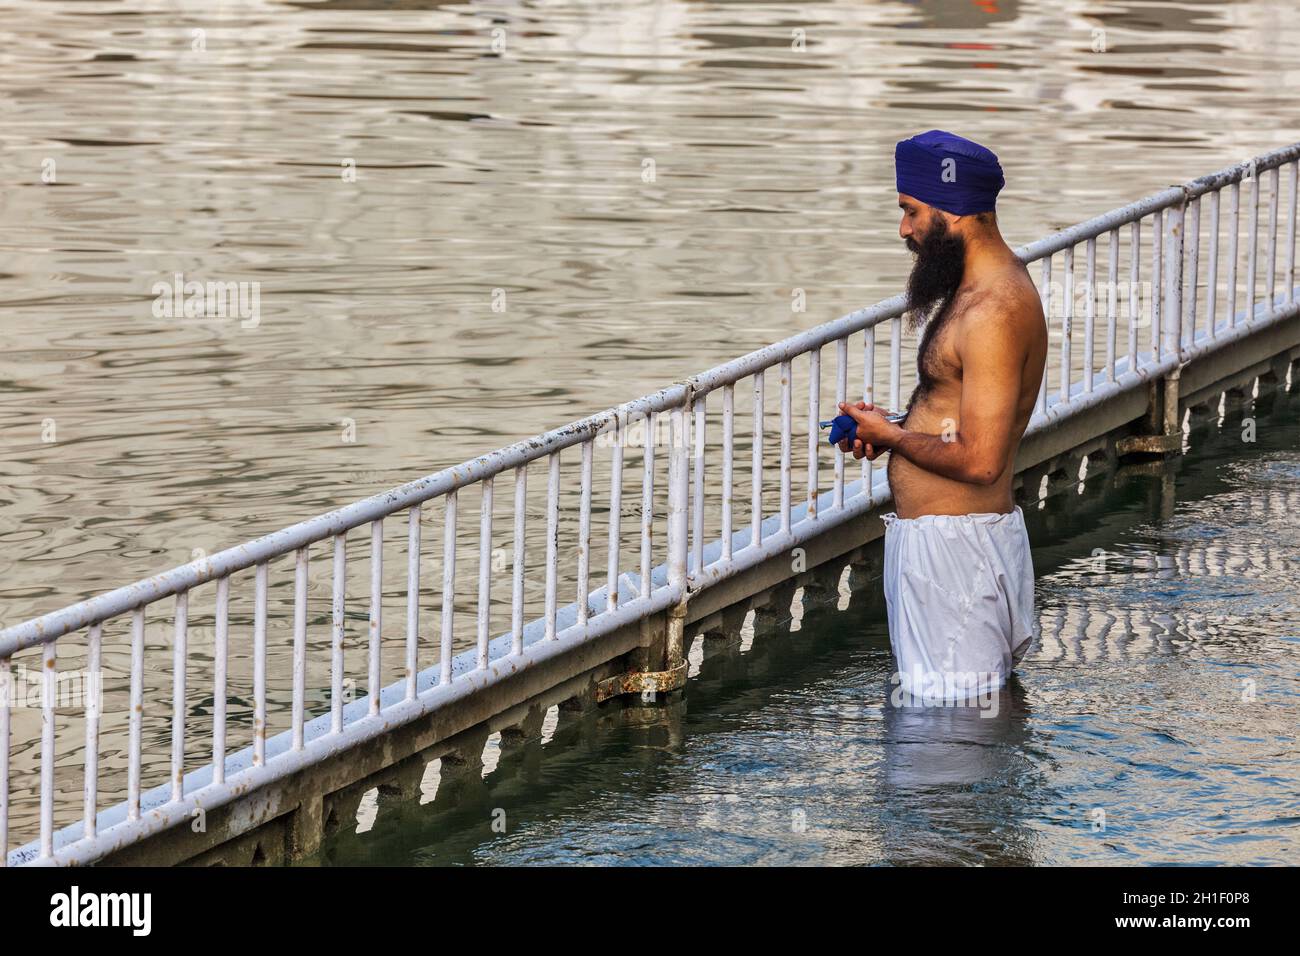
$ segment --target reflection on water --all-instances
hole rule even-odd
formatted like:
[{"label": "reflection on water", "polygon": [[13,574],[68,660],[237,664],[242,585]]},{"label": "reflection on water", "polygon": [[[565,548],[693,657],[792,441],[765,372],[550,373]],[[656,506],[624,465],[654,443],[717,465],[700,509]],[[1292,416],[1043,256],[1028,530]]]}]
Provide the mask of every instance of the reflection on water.
[{"label": "reflection on water", "polygon": [[[881,817],[881,859],[895,863],[954,862],[986,862],[991,858],[1003,864],[1031,865],[1034,861],[1018,825],[1020,794],[1030,781],[1035,765],[1026,747],[1030,740],[1026,695],[1020,680],[1014,677],[1007,686],[976,706],[884,706],[880,750],[883,758],[878,787],[865,795],[894,811]],[[931,834],[949,848],[946,854],[935,856],[936,846],[923,838],[918,841],[918,832]]]},{"label": "reflection on water", "polygon": [[[896,236],[891,148],[902,135],[942,125],[994,145],[1007,171],[1002,227],[1017,244],[1165,185],[1300,138],[1293,55],[1300,29],[1288,0],[1182,3],[913,2],[517,4],[493,10],[434,2],[78,3],[58,0],[30,7],[0,24],[7,184],[0,198],[4,348],[0,365],[0,623],[7,625],[252,537],[607,406],[897,292],[910,262]],[[200,282],[259,283],[256,321],[166,318],[155,313],[155,285],[179,275]],[[162,607],[148,622],[145,786],[167,778],[171,626]],[[103,801],[124,796],[127,648],[122,627],[106,632]],[[187,768],[206,760],[212,705],[197,669],[211,670],[210,591],[192,610]],[[231,747],[251,736],[250,604],[246,587],[232,591]],[[268,697],[272,730],[287,727],[290,574],[273,573]],[[32,835],[39,714],[15,716],[15,840]],[[59,825],[79,817],[82,725],[73,717],[59,723]],[[329,564],[312,557],[310,667],[327,666]],[[319,668],[309,674],[308,713],[328,707]],[[349,560],[349,595],[367,594],[365,563]],[[364,640],[366,608],[349,605],[350,642]],[[400,668],[402,634],[385,632],[386,654]],[[76,642],[60,649],[61,669],[83,662]],[[400,630],[400,583],[385,583]],[[791,312],[792,292],[802,290],[808,310]],[[363,653],[347,661],[364,678]],[[405,531],[390,521],[394,549]]]},{"label": "reflection on water", "polygon": [[552,739],[493,756],[492,770],[443,768],[433,799],[395,801],[369,817],[360,834],[349,818],[318,859],[325,863],[952,864],[1290,863],[1300,842],[1300,683],[1296,678],[1300,615],[1300,391],[1298,386],[1253,410],[1260,441],[1244,446],[1236,419],[1193,432],[1191,455],[1168,465],[1105,474],[1025,512],[1034,548],[1042,637],[1005,689],[975,706],[892,707],[891,658],[877,580],[856,582],[846,605],[795,598],[794,617],[750,624],[723,649],[697,638],[685,701],[659,708],[604,706],[591,715],[562,718]]},{"label": "reflection on water", "polygon": [[[1300,25],[1288,0],[1181,4],[972,2],[687,3],[657,0],[478,7],[435,2],[143,3],[121,8],[53,1],[4,20],[2,45],[8,185],[1,198],[5,351],[0,361],[2,621],[12,624],[89,592],[143,576],[605,407],[898,291],[910,260],[898,242],[892,196],[892,143],[919,128],[948,125],[997,147],[1008,174],[1001,215],[1007,236],[1019,243],[1152,190],[1300,137],[1300,114],[1291,95]],[[191,280],[261,283],[259,322],[155,319],[152,287],[179,272]],[[808,311],[791,313],[792,289],[803,289]]]}]

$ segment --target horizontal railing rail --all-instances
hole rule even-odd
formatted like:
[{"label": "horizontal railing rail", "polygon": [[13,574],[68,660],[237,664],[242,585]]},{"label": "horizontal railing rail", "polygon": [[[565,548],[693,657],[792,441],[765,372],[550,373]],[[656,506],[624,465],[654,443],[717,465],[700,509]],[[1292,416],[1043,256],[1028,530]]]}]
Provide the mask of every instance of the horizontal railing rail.
[{"label": "horizontal railing rail", "polygon": [[[195,806],[212,808],[483,689],[515,672],[669,607],[889,499],[882,464],[862,460],[860,477],[849,480],[845,454],[828,448],[834,479],[823,491],[820,420],[828,391],[836,402],[848,400],[851,367],[861,365],[853,394],[899,409],[903,385],[904,298],[897,296],[761,349],[653,393],[298,524],[0,631],[0,862],[86,863],[184,820]],[[1298,143],[1147,197],[1016,250],[1026,265],[1037,262],[1057,381],[1043,380],[1030,434],[1294,314]],[[130,629],[126,799],[100,810],[100,698],[90,693],[84,708],[82,819],[71,826],[55,826],[59,743],[55,688],[61,641],[84,631],[86,672],[101,673],[105,626]],[[288,730],[268,737],[269,568],[272,561],[292,555],[294,561]],[[227,748],[232,583],[246,584],[252,571],[252,744],[233,753]],[[349,532],[367,527],[371,538],[365,697],[351,701],[344,688]],[[383,684],[384,520],[405,514],[407,555],[405,643],[399,681]],[[170,750],[158,753],[160,734],[143,735],[145,700],[145,614],[171,598]],[[210,757],[195,767],[185,744],[198,719],[187,706],[191,594],[213,585],[213,655],[201,669],[203,697],[211,700]],[[328,687],[311,687],[315,717],[308,714],[309,657],[309,564],[312,545],[328,546],[332,570]],[[460,547],[459,493],[473,486],[480,497],[473,647],[456,654],[456,559]],[[432,590],[421,582],[423,508],[436,498],[443,502],[441,604],[436,663],[422,670],[421,597]],[[21,741],[28,765],[15,776],[12,756],[13,660],[39,650],[43,689],[39,740]],[[508,631],[493,633],[494,482],[513,471]],[[527,618],[528,466],[547,462],[542,614]],[[635,427],[643,427],[639,544],[631,567],[623,561],[625,450]],[[597,448],[608,449],[609,482],[604,584],[592,589],[593,466]],[[560,552],[561,451],[580,448],[576,548],[562,570]],[[736,507],[738,401],[750,403],[748,515]],[[11,810],[18,795],[36,799],[35,838],[10,851]],[[779,466],[775,477],[768,471],[767,372],[777,369]],[[795,494],[795,373],[805,376],[803,490]],[[656,448],[661,416],[668,419],[666,510],[658,513]],[[716,461],[709,457],[709,398],[722,392]],[[143,789],[147,745],[150,766],[166,759],[170,775],[161,786]],[[889,327],[885,388],[876,389],[881,328]],[[822,382],[822,349],[834,345],[833,386]],[[1282,170],[1287,182],[1286,232],[1278,243]],[[1201,270],[1201,205],[1208,207],[1206,266]],[[560,605],[560,573],[576,598]],[[860,361],[851,358],[849,341],[860,334]],[[1244,276],[1240,269],[1243,211],[1246,217]],[[655,559],[660,529],[666,541],[664,560]],[[1062,283],[1053,276],[1056,255],[1062,256]],[[1267,195],[1267,225],[1261,225],[1261,196]],[[1104,236],[1104,280],[1096,256]]]}]

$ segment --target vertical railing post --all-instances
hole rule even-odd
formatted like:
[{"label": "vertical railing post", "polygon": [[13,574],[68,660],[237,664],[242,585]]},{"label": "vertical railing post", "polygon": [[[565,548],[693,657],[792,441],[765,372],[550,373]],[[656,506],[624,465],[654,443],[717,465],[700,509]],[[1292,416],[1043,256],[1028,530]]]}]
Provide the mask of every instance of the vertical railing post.
[{"label": "vertical railing post", "polygon": [[181,591],[176,595],[173,658],[173,702],[171,771],[172,801],[180,801],[184,795],[184,752],[186,705],[186,681],[188,614],[188,591]]},{"label": "vertical railing post", "polygon": [[381,708],[382,630],[383,524],[383,517],[371,522],[371,542],[370,559],[371,581],[371,600],[369,622],[368,693],[369,697],[368,714],[373,716],[379,713]]},{"label": "vertical railing post", "polygon": [[1127,370],[1131,373],[1137,368],[1137,341],[1141,302],[1141,218],[1133,221],[1130,226],[1130,277],[1127,350],[1128,365]]},{"label": "vertical railing post", "polygon": [[1161,358],[1161,337],[1164,290],[1162,259],[1163,251],[1164,217],[1163,210],[1157,209],[1152,216],[1152,272],[1151,283],[1152,323],[1150,344],[1152,363],[1158,363]]},{"label": "vertical railing post", "polygon": [[1180,340],[1184,349],[1195,344],[1197,302],[1198,296],[1197,289],[1199,277],[1200,217],[1200,198],[1198,197],[1189,204],[1185,233],[1186,237],[1185,243],[1186,251],[1184,258],[1188,274],[1186,283],[1185,306],[1185,314],[1182,319]]},{"label": "vertical railing post", "polygon": [[1209,242],[1207,276],[1206,305],[1208,325],[1208,335],[1212,337],[1216,335],[1216,327],[1219,244],[1220,222],[1220,194],[1217,190],[1209,194],[1210,208]]},{"label": "vertical railing post", "polygon": [[[1183,351],[1184,332],[1189,320],[1183,315],[1185,242],[1184,226],[1188,211],[1186,190],[1177,204],[1155,213],[1153,227],[1153,264],[1157,277],[1153,279],[1153,343],[1154,363],[1158,364],[1171,354],[1177,360]],[[1149,382],[1146,434],[1128,436],[1117,442],[1116,451],[1121,459],[1133,454],[1168,456],[1181,453],[1182,437],[1178,415],[1181,362],[1176,362],[1171,369]]]},{"label": "vertical railing post", "polygon": [[[560,450],[555,450],[548,457],[549,463],[547,501],[545,592],[545,640],[557,639],[556,625],[558,600],[557,596],[558,578],[558,525],[560,473]],[[647,438],[647,455],[650,444]]]},{"label": "vertical railing post", "polygon": [[689,441],[685,413],[692,403],[689,388],[685,401],[671,409],[671,440],[669,468],[667,546],[667,574],[669,587],[679,590],[679,599],[669,610],[667,628],[664,669],[673,670],[683,661],[683,640],[687,601]]},{"label": "vertical railing post", "polygon": [[56,730],[55,704],[57,695],[56,648],[55,639],[43,643],[42,678],[42,722],[40,768],[40,856],[47,859],[53,855],[53,808]]},{"label": "vertical railing post", "polygon": [[407,629],[405,655],[406,700],[412,700],[416,698],[419,646],[420,579],[422,505],[418,502],[408,510],[408,546],[407,607]]},{"label": "vertical railing post", "polygon": [[[477,665],[479,669],[485,669],[489,666],[491,611],[493,509],[493,476],[488,476],[480,483],[481,493],[480,525],[479,542],[480,547],[477,615],[476,619]],[[414,674],[411,678],[412,696],[415,682]]]},{"label": "vertical railing post", "polygon": [[1295,301],[1295,272],[1297,225],[1297,189],[1300,184],[1300,160],[1289,163],[1289,209],[1286,254],[1286,280],[1285,301],[1289,305]]},{"label": "vertical railing post", "polygon": [[765,369],[760,369],[754,375],[751,475],[751,545],[758,546],[762,539],[763,504],[763,452],[765,389]]},{"label": "vertical railing post", "polygon": [[131,646],[131,676],[129,696],[128,737],[128,820],[137,820],[140,816],[141,790],[141,754],[142,748],[144,639],[145,619],[144,604],[135,608],[132,613]]},{"label": "vertical railing post", "polygon": [[891,324],[890,349],[890,386],[889,412],[900,412],[901,394],[901,343],[903,331],[903,325],[901,317],[895,317],[890,320]]},{"label": "vertical railing post", "polygon": [[[1042,310],[1050,342],[1051,318],[1051,304],[1052,256],[1049,254],[1042,259],[1041,270],[1040,295]],[[1047,374],[1044,368],[1037,401],[1037,412],[1045,415],[1047,407]]]},{"label": "vertical railing post", "polygon": [[1118,314],[1118,273],[1120,236],[1118,226],[1110,231],[1108,238],[1107,303],[1106,358],[1106,380],[1112,383],[1115,379]]},{"label": "vertical railing post", "polygon": [[1227,322],[1228,327],[1235,327],[1236,321],[1240,220],[1240,184],[1234,181],[1229,188],[1229,203],[1228,210],[1230,222],[1228,233],[1227,274],[1226,278]]},{"label": "vertical railing post", "polygon": [[526,490],[527,462],[517,466],[515,473],[515,503],[511,625],[512,639],[512,654],[521,654],[523,649],[524,603],[524,573],[526,556],[525,543],[527,494]]},{"label": "vertical railing post", "polygon": [[1267,257],[1265,281],[1267,308],[1269,312],[1273,311],[1275,296],[1276,257],[1280,181],[1280,169],[1276,167],[1270,170],[1269,215],[1267,245]]},{"label": "vertical railing post", "polygon": [[[650,411],[646,416],[643,449],[643,463],[640,568],[640,597],[648,598],[651,592],[652,557],[654,514],[655,453],[659,428],[657,414]],[[548,568],[549,564],[549,541],[554,532],[548,532]],[[552,621],[553,615],[548,612],[547,620]],[[548,623],[548,628],[553,629]]]},{"label": "vertical railing post", "polygon": [[230,579],[228,575],[218,579],[216,591],[213,710],[213,749],[212,782],[223,783],[225,778],[226,732],[227,728],[227,687],[229,608],[229,589]]},{"label": "vertical railing post", "polygon": [[[836,383],[835,400],[837,404],[836,411],[839,403],[847,402],[847,390],[848,338],[842,338],[836,341]],[[833,501],[833,508],[843,509],[844,497],[844,453],[837,449],[834,453],[834,465],[835,471]]]},{"label": "vertical railing post", "polygon": [[627,423],[625,410],[620,408],[615,417],[612,433],[610,498],[607,555],[606,609],[611,612],[617,609],[620,594],[619,579],[622,497],[624,446]]},{"label": "vertical railing post", "polygon": [[[90,627],[88,635],[87,684],[85,731],[85,756],[83,821],[85,838],[94,838],[97,832],[97,808],[100,716],[102,709],[102,624],[95,624]],[[5,849],[0,846],[0,855]]]},{"label": "vertical railing post", "polygon": [[265,762],[265,746],[267,737],[266,722],[266,673],[267,611],[269,580],[269,569],[266,560],[256,564],[255,573],[254,621],[254,766],[262,766]]},{"label": "vertical railing post", "polygon": [[694,572],[697,576],[703,569],[704,539],[704,512],[706,488],[705,479],[706,425],[707,401],[707,393],[696,400],[693,405],[694,425],[694,435],[691,458],[693,474],[692,488],[691,541],[690,549],[692,554]]},{"label": "vertical railing post", "polygon": [[819,427],[818,422],[820,415],[820,347],[810,351],[809,382],[808,441],[807,492],[806,518],[812,519],[817,517],[817,497],[819,481]]},{"label": "vertical railing post", "polygon": [[344,684],[344,655],[346,588],[346,532],[334,535],[331,648],[331,733],[340,733],[343,725],[342,719]]},{"label": "vertical railing post", "polygon": [[687,530],[688,506],[689,442],[684,407],[678,406],[671,409],[671,440],[669,466],[667,545],[668,553],[668,579],[671,586],[684,585],[686,580],[688,535]]},{"label": "vertical railing post", "polygon": [[1249,244],[1247,252],[1247,264],[1245,318],[1247,322],[1254,321],[1257,266],[1260,177],[1251,161],[1247,176],[1242,182],[1249,182],[1251,187],[1248,214],[1248,222]]},{"label": "vertical railing post", "polygon": [[723,453],[722,480],[722,537],[721,560],[728,562],[732,559],[733,549],[733,531],[734,463],[733,459],[734,431],[734,384],[727,384],[723,390],[723,425],[722,448]]},{"label": "vertical railing post", "polygon": [[441,602],[440,672],[439,685],[451,684],[453,673],[453,651],[455,591],[455,573],[457,534],[457,488],[453,488],[445,494],[443,576]]},{"label": "vertical railing post", "polygon": [[292,736],[292,749],[301,750],[304,745],[306,662],[307,597],[309,577],[309,548],[301,547],[295,552],[295,582],[293,628],[292,677],[292,714],[291,718]]},{"label": "vertical railing post", "polygon": [[1086,286],[1083,370],[1083,392],[1090,392],[1094,386],[1095,353],[1096,273],[1096,237],[1087,240],[1085,248],[1086,252]]},{"label": "vertical railing post", "polygon": [[1072,365],[1071,351],[1074,313],[1074,265],[1073,261],[1074,247],[1069,245],[1064,251],[1064,282],[1062,328],[1060,359],[1061,364],[1060,373],[1059,402],[1064,403],[1070,400]]},{"label": "vertical railing post", "polygon": [[586,625],[589,615],[591,519],[594,441],[589,439],[580,444],[580,485],[577,563],[577,591],[575,599],[578,625]]},{"label": "vertical railing post", "polygon": [[[1185,224],[1189,219],[1195,240],[1199,242],[1199,208],[1194,204],[1189,217],[1189,200],[1185,189],[1179,203],[1153,213],[1152,288],[1152,364],[1157,365],[1170,355],[1178,358],[1194,337],[1195,298],[1191,298],[1190,316],[1184,314],[1184,261],[1186,257]],[[1179,417],[1181,361],[1162,375],[1149,381],[1148,400],[1145,433],[1123,437],[1116,445],[1117,454],[1122,459],[1134,454],[1167,456],[1181,454],[1182,436]],[[1194,253],[1190,269],[1194,284],[1196,266]],[[1133,247],[1136,256],[1138,235],[1135,230]]]},{"label": "vertical railing post", "polygon": [[1164,281],[1164,292],[1165,307],[1162,312],[1160,356],[1178,353],[1182,339],[1183,262],[1184,256],[1184,219],[1187,203],[1185,197],[1182,202],[1167,209],[1166,226]]},{"label": "vertical railing post", "polygon": [[788,359],[780,362],[781,402],[780,414],[781,442],[780,465],[780,530],[783,534],[789,532],[791,519],[792,454],[791,450],[792,432],[792,363]]},{"label": "vertical railing post", "polygon": [[[864,336],[863,393],[864,402],[875,405],[875,364],[877,323],[866,329]],[[862,476],[862,492],[869,500],[872,496],[873,462],[865,457],[861,460]]]},{"label": "vertical railing post", "polygon": [[0,659],[0,868],[7,867],[10,793],[9,783],[10,761],[10,712],[13,705],[12,676],[11,659]]},{"label": "vertical railing post", "polygon": [[0,868],[7,866],[9,817],[10,728],[10,712],[13,705],[12,676],[11,659],[0,659]]}]

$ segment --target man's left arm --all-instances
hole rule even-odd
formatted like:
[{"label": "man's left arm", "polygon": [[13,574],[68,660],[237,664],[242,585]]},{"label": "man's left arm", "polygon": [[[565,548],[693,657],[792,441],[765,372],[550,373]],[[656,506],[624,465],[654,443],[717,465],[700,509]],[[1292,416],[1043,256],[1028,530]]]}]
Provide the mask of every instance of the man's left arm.
[{"label": "man's left arm", "polygon": [[962,482],[986,485],[994,483],[1005,469],[1013,440],[1012,431],[1021,387],[1026,347],[1013,322],[1004,314],[1005,303],[991,303],[969,315],[963,339],[956,344],[963,371],[959,418],[955,432],[946,429],[946,435],[927,435],[885,422],[879,414],[846,408],[859,422],[858,436],[864,443],[884,446],[926,470]]}]

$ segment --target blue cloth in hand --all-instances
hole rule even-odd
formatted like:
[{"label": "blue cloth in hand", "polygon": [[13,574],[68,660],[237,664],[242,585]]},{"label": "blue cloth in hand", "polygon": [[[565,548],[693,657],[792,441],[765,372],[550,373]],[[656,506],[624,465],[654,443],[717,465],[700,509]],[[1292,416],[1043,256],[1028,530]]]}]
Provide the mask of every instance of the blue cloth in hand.
[{"label": "blue cloth in hand", "polygon": [[848,438],[851,448],[852,442],[856,437],[857,423],[852,416],[845,414],[836,417],[832,423],[829,439],[829,443],[836,446],[842,441]]}]

